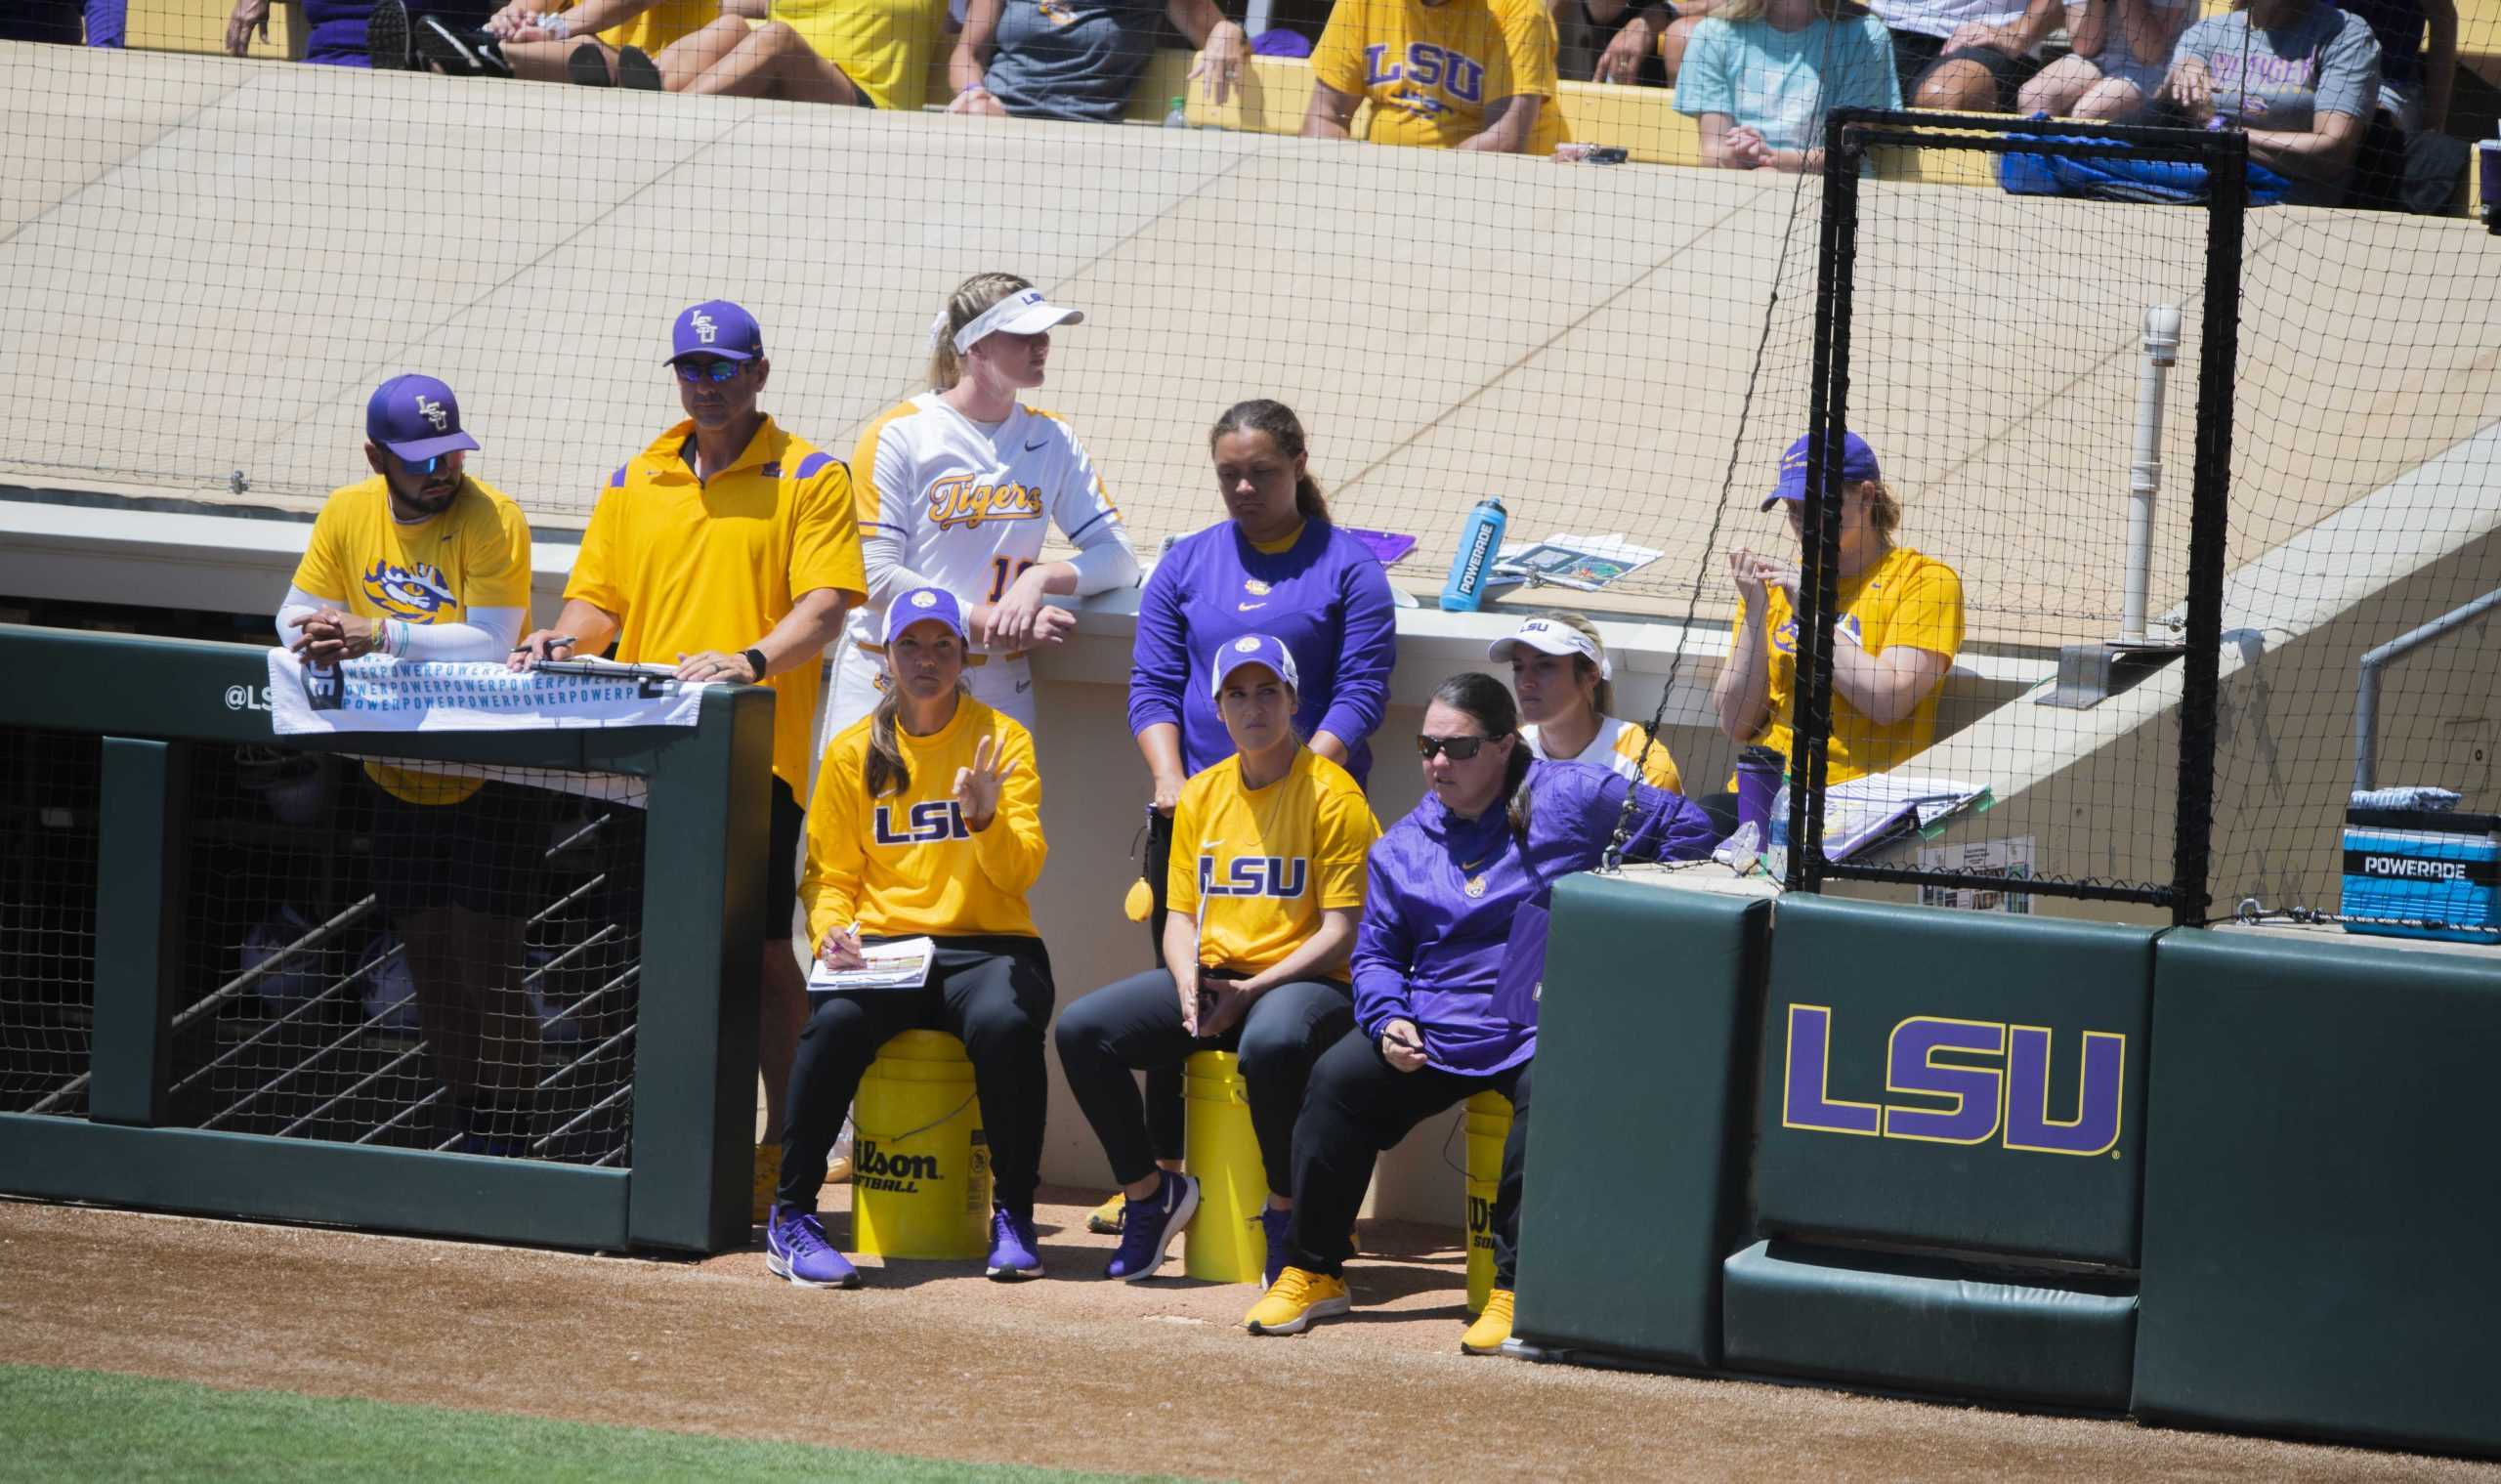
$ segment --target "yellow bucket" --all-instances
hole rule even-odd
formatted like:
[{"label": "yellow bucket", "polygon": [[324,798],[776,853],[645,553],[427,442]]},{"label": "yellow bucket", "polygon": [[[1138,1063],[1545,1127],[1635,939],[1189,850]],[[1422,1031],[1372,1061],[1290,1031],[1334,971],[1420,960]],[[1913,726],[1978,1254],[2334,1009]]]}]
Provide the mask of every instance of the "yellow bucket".
[{"label": "yellow bucket", "polygon": [[887,1040],[859,1087],[854,1106],[853,1241],[857,1252],[893,1258],[960,1259],[986,1256],[992,1198],[990,1162],[971,1067],[958,1039],[944,1033],[914,1030]]},{"label": "yellow bucket", "polygon": [[1466,1274],[1467,1308],[1472,1313],[1481,1312],[1492,1290],[1495,1271],[1492,1211],[1499,1185],[1505,1147],[1514,1113],[1510,1101],[1499,1093],[1489,1090],[1472,1095],[1465,1104],[1465,1174],[1467,1251]]},{"label": "yellow bucket", "polygon": [[1262,1278],[1266,1251],[1260,1214],[1266,1204],[1268,1185],[1236,1055],[1218,1051],[1194,1052],[1184,1065],[1185,1161],[1187,1171],[1199,1180],[1201,1205],[1184,1238],[1184,1271],[1189,1278],[1220,1283],[1256,1283]]}]

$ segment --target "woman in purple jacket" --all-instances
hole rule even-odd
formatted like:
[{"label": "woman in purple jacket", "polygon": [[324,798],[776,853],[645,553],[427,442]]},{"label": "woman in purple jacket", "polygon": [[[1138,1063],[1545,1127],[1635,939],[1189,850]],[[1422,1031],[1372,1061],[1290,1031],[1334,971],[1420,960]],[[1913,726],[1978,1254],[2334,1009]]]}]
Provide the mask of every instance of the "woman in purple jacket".
[{"label": "woman in purple jacket", "polygon": [[[1234,746],[1203,682],[1220,646],[1249,633],[1273,634],[1290,650],[1300,676],[1295,727],[1314,753],[1339,765],[1363,785],[1372,763],[1368,738],[1381,721],[1395,650],[1394,605],[1384,572],[1373,551],[1333,524],[1321,486],[1309,471],[1305,432],[1291,407],[1262,398],[1236,403],[1217,420],[1208,437],[1218,486],[1229,519],[1179,539],[1157,562],[1140,595],[1127,716],[1151,779],[1150,838],[1142,876],[1154,895],[1147,926],[1160,968],[1170,815],[1185,781],[1234,754]],[[1160,1166],[1181,1169],[1182,1128],[1178,1068],[1150,1072],[1146,1089],[1150,1133]],[[1121,1197],[1117,1193],[1087,1218],[1095,1231],[1119,1231]]]},{"label": "woman in purple jacket", "polygon": [[1590,765],[1535,760],[1517,733],[1517,712],[1508,691],[1491,675],[1464,672],[1436,690],[1417,741],[1428,794],[1370,850],[1367,907],[1352,958],[1356,1026],[1315,1063],[1293,1139],[1293,1209],[1282,1275],[1245,1320],[1252,1334],[1291,1334],[1349,1308],[1342,1274],[1350,1230],[1378,1156],[1420,1123],[1487,1088],[1504,1093],[1515,1108],[1491,1218],[1496,1265],[1493,1295],[1461,1343],[1468,1353],[1492,1353],[1509,1336],[1521,1193],[1548,900],[1555,879],[1596,867],[1632,795],[1625,856],[1637,860],[1700,859],[1717,838],[1706,816],[1689,800]]}]

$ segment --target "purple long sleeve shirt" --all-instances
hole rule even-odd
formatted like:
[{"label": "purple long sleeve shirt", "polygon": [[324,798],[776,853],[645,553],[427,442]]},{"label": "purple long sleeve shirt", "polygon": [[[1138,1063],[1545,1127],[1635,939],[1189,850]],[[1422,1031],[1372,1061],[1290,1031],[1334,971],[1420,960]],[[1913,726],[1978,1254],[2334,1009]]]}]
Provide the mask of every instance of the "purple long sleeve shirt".
[{"label": "purple long sleeve shirt", "polygon": [[1324,729],[1347,745],[1346,771],[1361,784],[1369,779],[1369,738],[1381,721],[1395,650],[1394,605],[1381,564],[1359,541],[1324,521],[1307,521],[1293,547],[1274,555],[1258,551],[1230,520],[1184,537],[1156,564],[1140,599],[1129,691],[1128,721],[1133,734],[1157,723],[1177,724],[1184,772],[1193,777],[1235,751],[1209,696],[1211,658],[1220,646],[1247,633],[1270,633],[1288,646],[1299,673],[1297,724],[1306,738]]},{"label": "purple long sleeve shirt", "polygon": [[[1460,818],[1431,793],[1373,845],[1368,861],[1368,897],[1351,962],[1359,1027],[1376,1040],[1389,1018],[1409,1018],[1422,1034],[1428,1065],[1461,1075],[1485,1076],[1528,1060],[1535,1051],[1538,984],[1543,972],[1547,908],[1554,880],[1597,866],[1622,813],[1627,788],[1635,794],[1628,860],[1689,860],[1708,854],[1717,837],[1705,814],[1682,795],[1637,784],[1594,765],[1534,761],[1520,785],[1530,793],[1530,827],[1525,847],[1511,833],[1505,807],[1499,804],[1472,821]],[[1477,895],[1467,890],[1470,879],[1483,882]]]}]

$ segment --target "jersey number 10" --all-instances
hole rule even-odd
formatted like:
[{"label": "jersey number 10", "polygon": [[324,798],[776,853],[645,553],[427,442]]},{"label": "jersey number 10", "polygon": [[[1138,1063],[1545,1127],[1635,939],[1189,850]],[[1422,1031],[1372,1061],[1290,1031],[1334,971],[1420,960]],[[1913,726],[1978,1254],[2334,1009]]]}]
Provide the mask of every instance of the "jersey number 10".
[{"label": "jersey number 10", "polygon": [[986,602],[995,603],[1000,600],[1008,586],[1025,572],[1036,565],[1034,561],[1001,556],[992,558],[993,582]]}]

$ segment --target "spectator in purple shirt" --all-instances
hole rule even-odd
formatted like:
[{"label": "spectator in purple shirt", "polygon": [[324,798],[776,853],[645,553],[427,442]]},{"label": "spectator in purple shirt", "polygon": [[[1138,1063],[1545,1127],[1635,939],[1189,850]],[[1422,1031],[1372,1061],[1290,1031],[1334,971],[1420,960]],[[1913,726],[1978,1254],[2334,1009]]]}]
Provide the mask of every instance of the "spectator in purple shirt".
[{"label": "spectator in purple shirt", "polygon": [[[1216,650],[1250,632],[1275,634],[1292,653],[1300,678],[1295,726],[1313,751],[1366,783],[1371,760],[1368,739],[1381,721],[1395,650],[1394,605],[1383,569],[1369,548],[1333,525],[1321,486],[1309,471],[1305,432],[1294,413],[1281,403],[1262,399],[1238,403],[1219,418],[1208,436],[1218,487],[1230,519],[1179,539],[1158,562],[1143,588],[1134,644],[1127,717],[1151,778],[1152,809],[1144,877],[1154,894],[1147,929],[1160,968],[1170,815],[1185,781],[1232,755],[1234,746],[1204,684]],[[1151,1137],[1160,1166],[1178,1173],[1183,1152],[1178,1068],[1150,1071],[1146,1090]],[[1117,1193],[1087,1219],[1095,1231],[1119,1231],[1121,1196]]]},{"label": "spectator in purple shirt", "polygon": [[1493,676],[1465,672],[1436,690],[1417,740],[1428,794],[1370,850],[1366,910],[1352,957],[1356,1027],[1321,1056],[1313,1069],[1293,1140],[1293,1208],[1282,1275],[1245,1320],[1252,1334],[1291,1334],[1350,1307],[1342,1278],[1350,1230],[1378,1156],[1423,1120],[1488,1088],[1505,1094],[1515,1109],[1491,1219],[1497,1271],[1488,1306],[1461,1341],[1469,1353],[1490,1353],[1509,1336],[1524,1160],[1550,888],[1562,875],[1596,868],[1632,796],[1625,852],[1629,859],[1700,859],[1717,836],[1692,802],[1590,765],[1535,760],[1521,739],[1512,697]]}]

